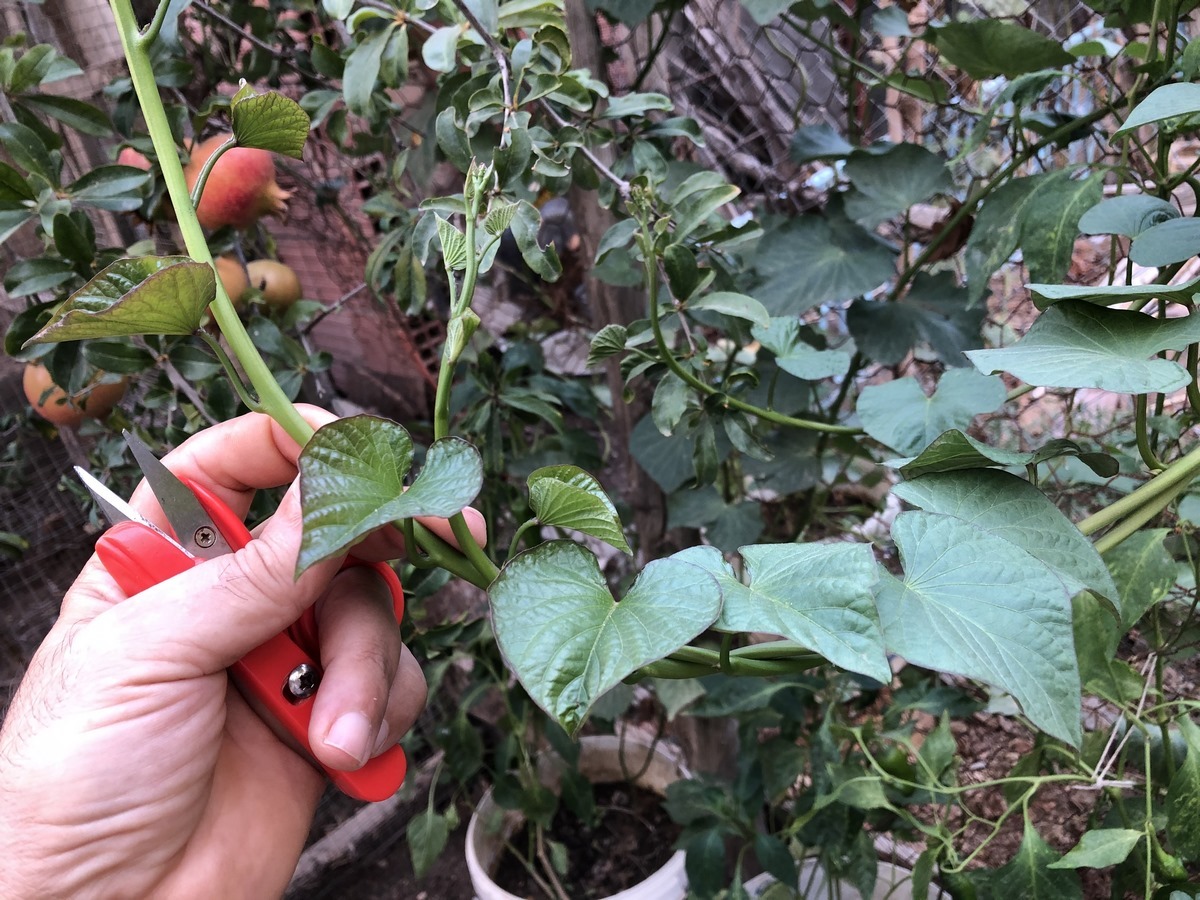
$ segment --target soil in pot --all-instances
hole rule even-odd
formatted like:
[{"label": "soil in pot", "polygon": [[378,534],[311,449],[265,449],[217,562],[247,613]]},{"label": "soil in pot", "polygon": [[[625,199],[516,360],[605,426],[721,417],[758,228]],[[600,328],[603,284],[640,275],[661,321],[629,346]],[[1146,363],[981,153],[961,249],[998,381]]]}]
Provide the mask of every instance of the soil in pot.
[{"label": "soil in pot", "polygon": [[[642,882],[671,859],[681,826],[672,821],[662,806],[662,796],[650,790],[624,782],[594,785],[598,823],[590,826],[561,804],[545,837],[566,846],[568,872],[558,877],[565,894],[573,900],[608,897]],[[520,897],[550,900],[530,876],[525,866],[510,851],[504,853],[494,879],[500,887]],[[526,823],[513,836],[511,846],[520,850],[531,846],[530,824]]]}]

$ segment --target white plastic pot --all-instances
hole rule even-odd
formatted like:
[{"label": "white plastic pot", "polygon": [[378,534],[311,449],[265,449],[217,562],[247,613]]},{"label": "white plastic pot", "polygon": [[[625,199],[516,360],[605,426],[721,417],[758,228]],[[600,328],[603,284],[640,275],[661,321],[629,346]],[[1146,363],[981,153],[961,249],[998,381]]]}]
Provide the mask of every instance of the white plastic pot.
[{"label": "white plastic pot", "polygon": [[[504,810],[495,803],[490,789],[481,800],[469,822],[465,844],[466,861],[477,900],[522,900],[497,886],[491,877],[500,861],[505,841],[510,839],[522,825],[523,819],[519,812]],[[646,763],[647,755],[652,753],[649,764],[634,784],[663,795],[670,784],[688,776],[687,768],[660,743],[653,747],[639,739],[627,736],[624,740],[625,771],[637,773]],[[687,889],[684,852],[678,850],[666,864],[641,883],[611,896],[606,900],[685,900]],[[581,741],[579,768],[581,774],[594,784],[624,781],[620,754],[621,738],[606,735],[585,737]],[[556,790],[561,774],[561,764],[556,757],[548,757],[538,766],[543,782]]]},{"label": "white plastic pot", "polygon": [[[858,890],[846,882],[836,882],[831,886],[817,860],[810,858],[801,862],[799,884],[801,897],[823,900],[864,900]],[[913,900],[911,870],[882,860],[878,866],[875,888],[870,900]],[[776,880],[767,872],[748,880],[744,885],[751,899],[758,900]],[[932,885],[926,896],[919,900],[938,900],[947,896],[939,889]]]}]

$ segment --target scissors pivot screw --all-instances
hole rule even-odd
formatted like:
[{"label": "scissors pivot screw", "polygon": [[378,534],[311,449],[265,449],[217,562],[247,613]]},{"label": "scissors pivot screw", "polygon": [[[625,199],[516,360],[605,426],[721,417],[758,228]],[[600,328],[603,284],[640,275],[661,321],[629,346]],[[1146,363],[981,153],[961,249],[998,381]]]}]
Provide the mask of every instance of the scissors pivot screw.
[{"label": "scissors pivot screw", "polygon": [[196,530],[194,537],[195,542],[198,547],[205,549],[212,547],[216,543],[217,537],[216,530],[208,526],[204,526]]},{"label": "scissors pivot screw", "polygon": [[321,677],[315,667],[307,663],[301,663],[290,672],[284,685],[283,694],[292,703],[297,703],[312,696],[316,691]]}]

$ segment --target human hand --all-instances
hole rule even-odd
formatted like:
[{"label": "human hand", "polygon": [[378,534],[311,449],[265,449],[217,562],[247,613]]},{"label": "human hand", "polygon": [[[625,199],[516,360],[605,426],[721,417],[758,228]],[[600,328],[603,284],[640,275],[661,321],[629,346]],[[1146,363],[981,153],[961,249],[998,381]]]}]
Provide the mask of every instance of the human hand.
[{"label": "human hand", "polygon": [[[65,597],[60,617],[34,658],[0,730],[0,845],[5,846],[5,865],[0,868],[0,897],[171,896],[268,897],[283,892],[304,843],[325,779],[277,737],[228,682],[225,667],[293,622],[315,602],[324,677],[314,702],[309,739],[314,755],[333,768],[354,769],[394,744],[411,726],[425,703],[425,683],[417,663],[400,641],[387,585],[367,566],[340,571],[341,558],[325,561],[292,580],[301,536],[298,490],[293,483],[276,513],[242,551],[213,560],[127,599],[94,556]],[[171,470],[211,489],[241,516],[247,512],[255,490],[293,481],[299,449],[267,416],[247,415],[198,434],[164,459]],[[403,549],[398,533],[385,528],[354,549],[360,559],[394,559]],[[143,485],[130,503],[153,522],[165,524],[158,505]],[[316,428],[336,417],[309,407],[302,412]],[[426,521],[442,538],[452,538],[445,522]],[[481,519],[471,511],[471,529],[482,537]]]}]

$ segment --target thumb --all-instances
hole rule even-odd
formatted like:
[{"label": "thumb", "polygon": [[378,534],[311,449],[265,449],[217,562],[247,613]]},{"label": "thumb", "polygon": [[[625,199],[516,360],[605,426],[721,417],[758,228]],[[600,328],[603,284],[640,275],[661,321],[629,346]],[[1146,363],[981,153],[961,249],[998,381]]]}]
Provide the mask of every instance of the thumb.
[{"label": "thumb", "polygon": [[180,667],[175,677],[192,677],[219,672],[257,646],[292,625],[324,591],[342,563],[340,556],[312,566],[297,580],[294,575],[302,534],[298,483],[292,483],[275,514],[247,545],[234,553],[209,560],[140,593],[106,611],[92,624],[118,629],[117,646],[128,647],[129,657]]}]

